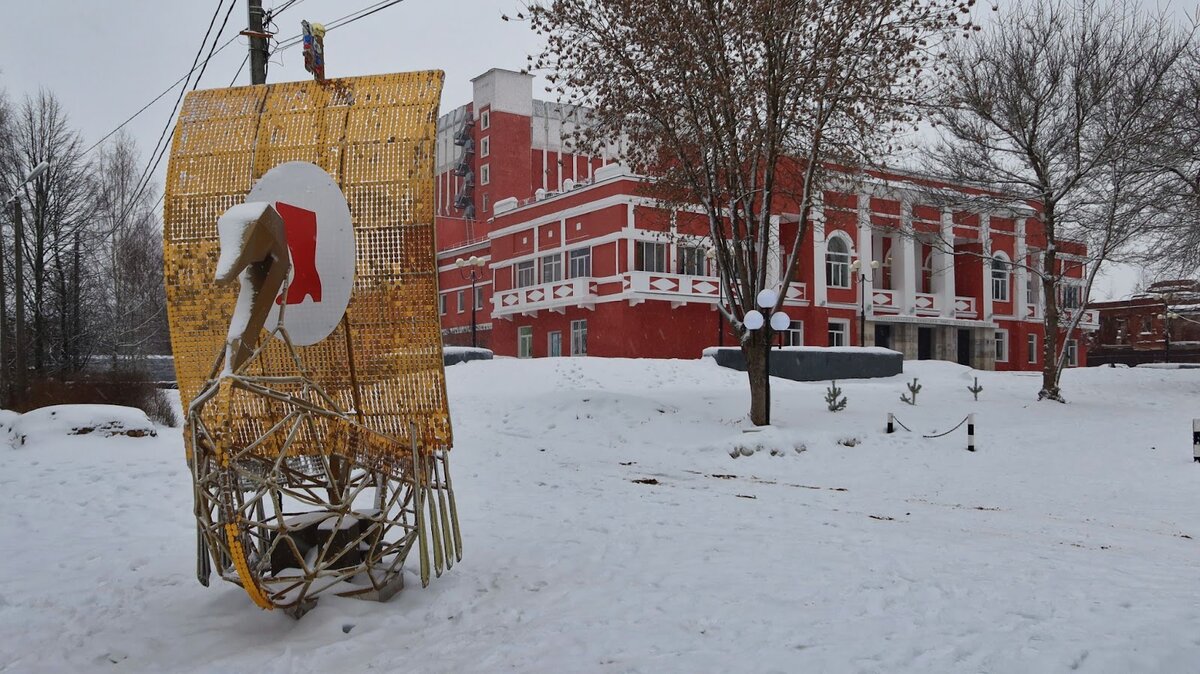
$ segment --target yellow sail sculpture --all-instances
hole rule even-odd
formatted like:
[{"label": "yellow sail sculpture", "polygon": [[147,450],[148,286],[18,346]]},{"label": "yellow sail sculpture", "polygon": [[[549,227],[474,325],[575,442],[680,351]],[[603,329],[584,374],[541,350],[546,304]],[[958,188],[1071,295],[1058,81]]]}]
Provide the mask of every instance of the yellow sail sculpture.
[{"label": "yellow sail sculpture", "polygon": [[[416,548],[423,584],[461,557],[461,540],[447,457],[452,440],[446,395],[437,300],[433,179],[437,113],[443,78],[441,71],[398,74],[192,92],[186,99],[173,139],[164,204],[165,275],[171,335],[186,425],[184,436],[194,487],[199,546],[198,577],[206,586],[211,570],[243,587],[257,605],[303,615],[321,591],[386,600],[402,586],[404,559]],[[227,255],[218,279],[223,246]]]}]

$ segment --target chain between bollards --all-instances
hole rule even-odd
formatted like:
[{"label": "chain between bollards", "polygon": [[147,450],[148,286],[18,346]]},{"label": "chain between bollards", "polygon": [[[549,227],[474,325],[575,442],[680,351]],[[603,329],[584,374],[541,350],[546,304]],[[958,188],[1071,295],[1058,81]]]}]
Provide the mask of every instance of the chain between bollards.
[{"label": "chain between bollards", "polygon": [[[936,434],[922,435],[924,439],[934,439],[950,434],[966,423],[968,435],[967,451],[976,452],[975,439],[975,413],[970,413],[951,430]],[[910,428],[904,425],[893,413],[889,411],[887,420],[886,433],[894,434],[896,424],[907,431],[912,432]],[[1196,450],[1196,461],[1200,462],[1200,418],[1194,421],[1194,439]]]}]

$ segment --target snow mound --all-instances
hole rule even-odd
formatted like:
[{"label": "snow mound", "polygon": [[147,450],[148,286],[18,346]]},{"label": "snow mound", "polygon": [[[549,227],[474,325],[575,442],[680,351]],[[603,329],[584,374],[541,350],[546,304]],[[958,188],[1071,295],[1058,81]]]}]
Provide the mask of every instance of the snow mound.
[{"label": "snow mound", "polygon": [[91,404],[87,405],[61,405],[44,407],[22,414],[5,411],[0,417],[0,429],[6,431],[12,446],[31,445],[54,440],[65,436],[94,434],[102,437],[123,436],[134,438],[157,436],[156,428],[143,411],[135,408],[112,405]]}]

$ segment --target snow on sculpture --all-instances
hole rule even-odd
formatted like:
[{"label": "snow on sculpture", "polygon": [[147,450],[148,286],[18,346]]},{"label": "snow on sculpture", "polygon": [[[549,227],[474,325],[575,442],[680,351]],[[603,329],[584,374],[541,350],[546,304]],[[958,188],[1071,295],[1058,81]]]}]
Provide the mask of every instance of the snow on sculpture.
[{"label": "snow on sculpture", "polygon": [[402,588],[404,561],[415,551],[423,585],[461,558],[462,543],[448,461],[451,438],[438,316],[433,221],[433,151],[442,73],[416,73],[192,92],[185,103],[173,141],[164,206],[164,236],[169,319],[181,397],[186,413],[185,444],[192,474],[198,535],[197,578],[206,586],[212,573],[241,586],[258,606],[302,616],[323,592],[385,600]]}]

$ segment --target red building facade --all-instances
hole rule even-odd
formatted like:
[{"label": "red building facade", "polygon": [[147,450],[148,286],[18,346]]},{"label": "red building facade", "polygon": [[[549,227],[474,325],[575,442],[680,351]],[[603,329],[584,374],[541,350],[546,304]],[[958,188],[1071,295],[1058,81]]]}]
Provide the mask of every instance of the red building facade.
[{"label": "red building facade", "polygon": [[1099,329],[1091,335],[1089,365],[1123,364],[1133,366],[1146,363],[1164,362],[1195,363],[1200,362],[1200,281],[1188,279],[1156,282],[1143,293],[1129,299],[1096,303],[1092,306],[1099,314]]},{"label": "red building facade", "polygon": [[[705,347],[736,342],[716,309],[721,290],[705,245],[707,222],[699,210],[665,210],[643,195],[644,179],[605,159],[574,154],[563,142],[572,129],[574,109],[532,99],[532,77],[494,69],[474,80],[474,101],[441,117],[438,140],[438,231],[444,338],[447,344],[471,344],[470,315],[474,305],[477,343],[503,355],[530,357],[581,355],[620,357],[697,358]],[[1025,265],[1036,265],[1046,242],[1034,209],[1020,205],[990,214],[959,213],[921,203],[925,190],[903,175],[880,175],[823,194],[801,247],[804,263],[783,304],[793,323],[780,340],[791,345],[879,345],[902,351],[906,358],[953,360],[982,369],[1018,370],[1041,368],[1043,331],[1039,284]],[[798,232],[798,206],[781,202],[771,218],[771,250],[790,251]],[[1061,298],[1069,311],[1082,311],[1083,247],[1061,249],[1065,275],[1080,279]],[[473,256],[487,262],[476,288],[455,261]],[[1074,333],[1069,340],[1069,362],[1085,363],[1085,340]],[[1085,331],[1096,327],[1090,311],[1082,321]]]}]

